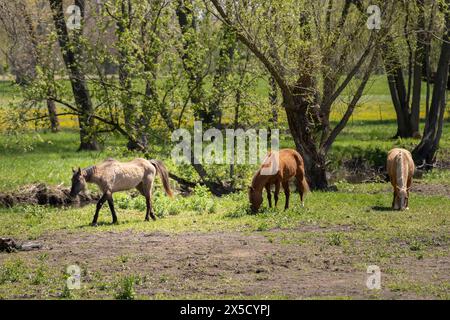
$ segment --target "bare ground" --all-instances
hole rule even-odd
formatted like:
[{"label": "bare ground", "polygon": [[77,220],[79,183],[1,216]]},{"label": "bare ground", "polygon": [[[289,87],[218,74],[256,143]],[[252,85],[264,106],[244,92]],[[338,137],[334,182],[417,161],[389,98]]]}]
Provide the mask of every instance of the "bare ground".
[{"label": "bare ground", "polygon": [[[79,264],[83,271],[82,283],[95,287],[95,280],[113,284],[119,275],[128,274],[138,275],[147,279],[135,288],[140,297],[154,297],[158,295],[177,297],[212,297],[265,296],[295,298],[332,297],[405,299],[418,298],[426,299],[439,297],[431,289],[424,293],[420,291],[421,285],[440,286],[450,280],[450,259],[448,255],[430,255],[418,260],[413,256],[397,257],[384,262],[366,261],[363,249],[347,252],[342,247],[328,245],[320,235],[325,231],[321,227],[305,225],[289,231],[277,229],[265,232],[241,233],[188,233],[176,234],[124,232],[59,232],[47,234],[36,240],[44,245],[40,251],[11,253],[0,253],[0,265],[12,255],[30,263],[44,253],[48,256],[47,264],[52,268],[60,270],[71,264]],[[375,263],[380,266],[382,273],[382,290],[376,291],[366,289],[366,266]],[[281,238],[304,234],[312,231],[315,235],[313,242],[299,243],[282,242]],[[419,290],[397,288],[391,285],[400,280],[417,284]],[[91,297],[112,298],[110,293],[96,291]],[[352,232],[352,226],[337,226],[335,231]],[[12,297],[40,298],[40,293],[17,295]]]}]

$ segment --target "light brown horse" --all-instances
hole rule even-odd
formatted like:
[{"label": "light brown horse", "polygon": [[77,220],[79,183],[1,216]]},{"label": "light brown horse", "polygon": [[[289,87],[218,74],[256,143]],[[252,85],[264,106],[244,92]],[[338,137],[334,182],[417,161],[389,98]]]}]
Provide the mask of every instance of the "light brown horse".
[{"label": "light brown horse", "polygon": [[263,201],[262,194],[263,188],[266,188],[269,207],[272,207],[271,191],[270,190],[271,185],[275,185],[275,190],[274,194],[275,206],[277,205],[280,188],[282,184],[286,196],[285,209],[289,208],[289,198],[290,194],[289,185],[289,179],[295,177],[300,196],[302,206],[304,206],[304,202],[303,198],[305,193],[310,189],[305,178],[304,163],[303,159],[299,153],[292,149],[282,149],[277,152],[272,150],[267,154],[261,166],[255,174],[252,180],[251,186],[249,188],[249,198],[251,205],[251,209],[254,213],[259,209]]},{"label": "light brown horse", "polygon": [[107,201],[112,215],[113,223],[117,223],[117,217],[114,207],[112,194],[115,192],[123,191],[135,188],[146,198],[146,213],[145,220],[148,221],[150,215],[153,220],[156,220],[151,203],[151,196],[153,183],[156,173],[160,175],[166,194],[171,198],[173,194],[169,184],[168,172],[163,163],[157,160],[147,160],[142,158],[138,158],[128,162],[120,162],[113,159],[108,159],[97,165],[83,169],[73,170],[72,184],[70,196],[74,197],[81,191],[85,189],[87,183],[93,183],[97,185],[103,193],[97,204],[96,211],[92,222],[92,226],[96,226],[99,212],[105,201]]},{"label": "light brown horse", "polygon": [[409,191],[412,184],[412,180],[415,168],[413,160],[410,152],[404,149],[399,148],[395,148],[390,150],[387,157],[387,169],[390,180],[394,190],[393,197],[392,208],[396,210],[408,210]]}]

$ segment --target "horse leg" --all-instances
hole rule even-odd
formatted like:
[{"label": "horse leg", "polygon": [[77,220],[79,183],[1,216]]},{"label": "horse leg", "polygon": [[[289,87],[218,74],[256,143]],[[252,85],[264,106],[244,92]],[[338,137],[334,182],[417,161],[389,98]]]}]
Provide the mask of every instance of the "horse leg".
[{"label": "horse leg", "polygon": [[266,184],[265,189],[266,187],[267,195],[268,203],[270,208],[272,207],[271,194],[270,188],[270,184]]},{"label": "horse leg", "polygon": [[395,206],[396,194],[394,190],[393,195],[392,208],[393,210]]},{"label": "horse leg", "polygon": [[113,193],[109,192],[107,194],[107,199],[110,210],[112,215],[112,219],[113,219],[112,223],[115,224],[117,223],[117,217],[114,206],[112,194]]},{"label": "horse leg", "polygon": [[146,214],[145,221],[149,221],[149,214],[152,219],[152,220],[156,220],[156,218],[153,212],[151,201],[151,194],[150,194],[146,196],[146,203],[147,209]]},{"label": "horse leg", "polygon": [[286,200],[285,204],[285,208],[284,208],[285,210],[289,208],[289,199],[290,195],[289,182],[287,181],[282,183],[285,194]]},{"label": "horse leg", "polygon": [[154,217],[151,201],[151,192],[150,194],[151,186],[149,190],[148,191],[146,187],[144,187],[143,183],[140,183],[136,188],[146,199],[146,212],[145,221],[149,221],[149,220],[150,215],[153,220],[156,220],[155,215]]},{"label": "horse leg", "polygon": [[409,191],[412,184],[412,176],[408,178],[407,183],[407,193],[406,206],[406,210],[409,210]]},{"label": "horse leg", "polygon": [[99,214],[99,212],[102,207],[104,203],[107,199],[107,196],[105,192],[99,200],[98,200],[95,213],[93,220],[91,224],[93,226],[97,226],[97,221]]},{"label": "horse leg", "polygon": [[276,208],[277,204],[279,197],[280,187],[280,183],[279,181],[275,183],[275,187],[274,198],[275,202],[275,206]]},{"label": "horse leg", "polygon": [[395,210],[399,210],[400,208],[400,204],[397,198],[397,187],[394,192],[393,208]]},{"label": "horse leg", "polygon": [[142,189],[143,187],[143,193],[146,199],[146,212],[145,221],[149,221],[149,217],[153,218],[152,219],[152,220],[156,220],[156,218],[154,214],[152,206],[151,197],[154,176],[147,176],[147,177],[143,182]]}]

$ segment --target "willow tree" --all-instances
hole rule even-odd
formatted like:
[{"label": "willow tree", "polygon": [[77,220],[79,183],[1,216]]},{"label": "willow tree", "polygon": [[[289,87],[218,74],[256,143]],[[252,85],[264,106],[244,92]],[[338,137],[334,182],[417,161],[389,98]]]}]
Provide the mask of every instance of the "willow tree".
[{"label": "willow tree", "polygon": [[415,162],[421,165],[425,165],[427,169],[432,168],[435,161],[435,156],[438,149],[442,133],[444,122],[444,116],[447,104],[446,97],[446,89],[448,84],[450,57],[450,0],[442,1],[441,10],[444,17],[445,25],[443,33],[441,47],[437,69],[435,76],[432,98],[429,110],[426,117],[423,135],[421,141],[412,152]]},{"label": "willow tree", "polygon": [[80,143],[79,150],[99,150],[100,146],[98,142],[95,125],[94,110],[89,89],[87,84],[85,72],[82,67],[83,62],[82,51],[81,38],[83,31],[83,20],[85,12],[85,0],[76,0],[75,5],[79,8],[81,21],[80,27],[69,31],[65,21],[63,2],[62,0],[49,0],[58,41],[62,55],[68,74],[74,98],[76,105],[75,110],[78,114],[80,133]]},{"label": "willow tree", "polygon": [[[382,23],[380,30],[367,27],[366,8],[362,1],[353,0],[339,1],[328,0],[324,6],[322,2],[309,0],[232,1],[230,5],[223,5],[223,1],[215,0],[205,0],[214,14],[236,34],[237,39],[247,46],[272,76],[281,92],[282,102],[288,121],[289,128],[297,150],[301,153],[305,160],[307,176],[311,186],[316,189],[323,189],[328,187],[326,172],[326,157],[334,141],[346,125],[362,95],[371,73],[377,63],[379,44],[384,38],[391,23],[391,17],[395,4],[391,3],[380,3]],[[345,90],[346,111],[334,127],[330,121],[331,110]]]}]

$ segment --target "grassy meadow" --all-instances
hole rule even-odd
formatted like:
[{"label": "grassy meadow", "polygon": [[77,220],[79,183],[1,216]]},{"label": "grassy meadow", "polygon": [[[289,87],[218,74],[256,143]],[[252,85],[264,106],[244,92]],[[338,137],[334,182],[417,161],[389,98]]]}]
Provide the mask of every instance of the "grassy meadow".
[{"label": "grassy meadow", "polygon": [[[0,253],[0,298],[102,298],[106,299],[227,298],[367,298],[371,299],[450,298],[449,240],[450,228],[450,170],[438,168],[417,178],[410,199],[410,211],[391,212],[392,191],[390,184],[383,181],[352,184],[347,178],[345,165],[358,158],[371,167],[382,167],[388,150],[395,146],[412,149],[419,140],[407,139],[391,140],[396,130],[395,116],[384,76],[376,76],[371,80],[366,93],[347,126],[334,144],[330,156],[330,169],[337,191],[311,193],[307,195],[305,208],[301,208],[298,194],[291,194],[291,208],[283,212],[284,198],[283,191],[277,209],[269,209],[265,199],[262,211],[255,215],[248,214],[246,188],[257,166],[245,166],[236,169],[236,183],[243,191],[221,197],[214,197],[203,187],[196,187],[190,196],[177,195],[171,200],[163,194],[158,177],[153,200],[157,221],[144,223],[145,199],[133,193],[121,193],[114,196],[119,225],[110,225],[111,217],[106,204],[101,211],[98,228],[89,227],[96,204],[78,207],[20,206],[0,209],[0,236],[26,241],[42,241],[50,246],[36,252]],[[0,192],[10,192],[32,183],[70,186],[71,167],[86,167],[110,157],[125,161],[142,155],[125,150],[123,137],[108,135],[101,152],[76,152],[78,137],[74,118],[62,118],[63,131],[57,134],[31,128],[20,134],[1,133],[0,138]],[[163,160],[170,171],[191,180],[197,179],[189,166],[178,166],[170,160],[170,145],[155,141],[150,151],[151,157]],[[20,92],[7,82],[0,82],[0,122],[10,103],[20,99]],[[382,289],[369,291],[364,284],[367,265],[377,264],[383,272]],[[80,290],[69,290],[65,284],[66,275],[65,268],[70,264],[81,264],[83,284]],[[163,247],[167,255],[155,246],[134,248],[124,242],[134,237],[177,244]],[[450,162],[450,123],[446,119],[438,160]],[[229,235],[236,239],[236,247],[207,247],[216,240]],[[253,258],[266,271],[238,270]],[[170,260],[179,253],[190,252],[192,247],[199,248],[184,260]],[[205,280],[183,272],[193,268],[207,275]],[[289,136],[282,136],[281,147],[292,147],[293,143]],[[213,168],[227,180],[227,167],[221,165]],[[250,247],[245,255],[235,253],[245,241]],[[277,259],[295,259],[286,267],[280,267]],[[342,110],[338,104],[333,116],[335,122]],[[320,289],[312,289],[309,278],[315,280]],[[220,261],[215,263],[214,249],[219,251]],[[109,236],[119,241],[106,246]],[[208,259],[197,258],[196,253],[207,255]],[[340,283],[334,277],[345,279]],[[212,272],[218,267],[221,272]]]}]

